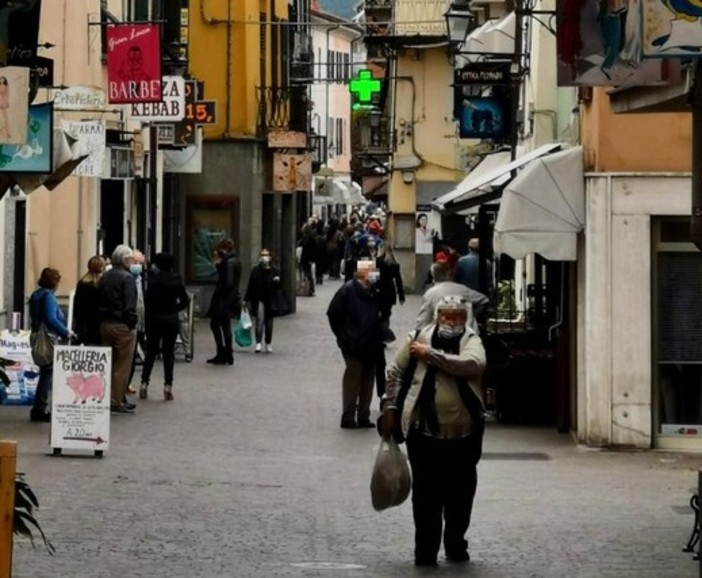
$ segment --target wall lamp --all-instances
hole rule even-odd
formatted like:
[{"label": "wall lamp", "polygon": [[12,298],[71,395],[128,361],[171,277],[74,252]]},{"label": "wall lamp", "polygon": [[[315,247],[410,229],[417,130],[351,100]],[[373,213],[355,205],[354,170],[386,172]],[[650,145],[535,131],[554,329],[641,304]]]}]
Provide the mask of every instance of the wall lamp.
[{"label": "wall lamp", "polygon": [[451,46],[455,48],[464,43],[473,26],[474,18],[470,8],[470,0],[453,0],[444,16],[446,23],[448,39]]}]

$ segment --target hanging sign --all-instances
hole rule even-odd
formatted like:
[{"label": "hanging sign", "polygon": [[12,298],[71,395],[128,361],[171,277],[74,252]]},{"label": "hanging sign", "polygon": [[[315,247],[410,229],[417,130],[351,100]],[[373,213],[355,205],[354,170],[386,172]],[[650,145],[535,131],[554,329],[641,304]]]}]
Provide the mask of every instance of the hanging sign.
[{"label": "hanging sign", "polygon": [[108,101],[114,104],[149,103],[162,101],[160,30],[159,25],[147,24],[117,24],[107,26]]},{"label": "hanging sign", "polygon": [[110,428],[111,373],[111,348],[102,347],[70,346],[56,346],[54,356],[52,394],[51,445],[55,453],[63,449],[96,451],[101,452],[109,448]]},{"label": "hanging sign", "polygon": [[28,134],[28,114],[29,68],[14,67],[3,67],[0,71],[0,145],[10,144],[21,145],[27,144]]},{"label": "hanging sign", "polygon": [[42,4],[41,0],[24,0],[24,2],[4,2],[3,10],[6,20],[7,48],[7,64],[21,67],[32,68],[35,62],[39,41],[40,17]]},{"label": "hanging sign", "polygon": [[145,103],[147,102],[131,104],[131,116],[135,119],[148,122],[165,122],[169,123],[181,121],[185,118],[186,112],[185,81],[183,77],[177,76],[164,76],[162,84],[162,95],[163,99],[161,102]]},{"label": "hanging sign", "polygon": [[507,85],[511,84],[510,68],[510,63],[500,62],[495,63],[489,62],[478,62],[471,63],[455,71],[455,79],[454,83],[456,86],[475,85],[479,86],[498,85]]},{"label": "hanging sign", "polygon": [[106,107],[107,103],[107,98],[103,89],[91,86],[75,85],[64,89],[60,89],[53,92],[53,103],[56,110],[61,111],[100,110]]},{"label": "hanging sign", "polygon": [[103,178],[104,166],[104,160],[106,148],[106,128],[104,122],[96,120],[90,121],[63,121],[64,130],[72,137],[79,141],[83,144],[82,150],[89,152],[89,156],[78,165],[74,170],[72,174],[76,176],[99,178]]},{"label": "hanging sign", "polygon": [[459,138],[473,138],[499,140],[507,138],[509,134],[510,124],[510,119],[508,103],[499,97],[461,96],[455,104],[455,113],[459,123]]}]

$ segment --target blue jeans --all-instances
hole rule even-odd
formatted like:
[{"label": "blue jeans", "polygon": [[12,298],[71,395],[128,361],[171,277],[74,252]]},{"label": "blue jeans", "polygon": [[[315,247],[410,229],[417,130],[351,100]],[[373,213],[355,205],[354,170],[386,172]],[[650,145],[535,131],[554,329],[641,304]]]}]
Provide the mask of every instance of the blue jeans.
[{"label": "blue jeans", "polygon": [[34,401],[31,413],[39,415],[48,412],[48,395],[52,388],[53,368],[52,366],[45,366],[40,369],[40,375],[37,387]]}]

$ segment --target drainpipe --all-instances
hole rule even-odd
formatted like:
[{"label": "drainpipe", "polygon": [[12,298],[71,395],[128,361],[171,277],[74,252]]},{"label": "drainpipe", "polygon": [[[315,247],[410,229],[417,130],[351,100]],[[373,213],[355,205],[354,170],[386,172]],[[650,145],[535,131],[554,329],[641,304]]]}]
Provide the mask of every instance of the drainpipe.
[{"label": "drainpipe", "polygon": [[224,138],[230,138],[231,113],[230,108],[231,104],[232,50],[232,15],[231,0],[227,0],[227,19],[217,19],[207,15],[205,8],[205,0],[200,0],[199,5],[201,17],[205,23],[211,26],[223,25],[227,25],[227,46],[226,69],[225,116],[225,129],[223,134]]}]

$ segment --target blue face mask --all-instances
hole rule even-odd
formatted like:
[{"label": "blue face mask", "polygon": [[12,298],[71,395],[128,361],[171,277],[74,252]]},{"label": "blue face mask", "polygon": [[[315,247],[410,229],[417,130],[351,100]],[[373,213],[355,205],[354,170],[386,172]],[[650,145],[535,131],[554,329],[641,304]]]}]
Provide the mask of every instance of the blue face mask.
[{"label": "blue face mask", "polygon": [[134,276],[138,276],[142,274],[143,268],[142,264],[131,264],[129,270]]}]

